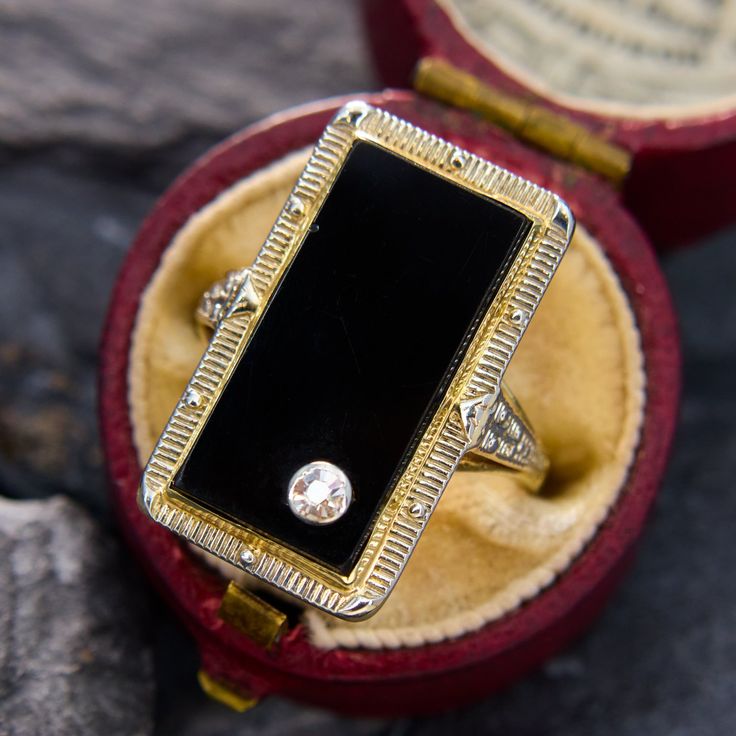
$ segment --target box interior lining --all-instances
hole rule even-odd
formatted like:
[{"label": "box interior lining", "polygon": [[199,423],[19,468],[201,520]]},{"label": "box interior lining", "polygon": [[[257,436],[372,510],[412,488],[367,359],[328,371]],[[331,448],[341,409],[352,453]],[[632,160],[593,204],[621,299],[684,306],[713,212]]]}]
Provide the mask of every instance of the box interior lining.
[{"label": "box interior lining", "polygon": [[565,105],[603,114],[633,118],[688,118],[736,108],[734,69],[736,65],[736,0],[714,3],[708,0],[595,0],[513,0],[437,0],[449,15],[456,29],[480,52],[527,87]]}]

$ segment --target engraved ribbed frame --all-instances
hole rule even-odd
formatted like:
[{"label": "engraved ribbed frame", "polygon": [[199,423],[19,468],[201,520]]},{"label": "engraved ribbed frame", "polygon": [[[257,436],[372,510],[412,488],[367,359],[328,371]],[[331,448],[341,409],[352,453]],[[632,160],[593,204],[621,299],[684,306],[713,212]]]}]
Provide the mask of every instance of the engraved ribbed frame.
[{"label": "engraved ribbed frame", "polygon": [[[573,217],[564,202],[550,192],[386,112],[356,101],[342,107],[326,128],[251,268],[253,284],[261,299],[255,310],[238,311],[221,321],[156,446],[144,472],[140,492],[141,506],[154,520],[206,550],[307,603],[344,619],[365,617],[376,611],[391,591],[468,445],[457,408],[460,401],[499,391],[504,372],[567,247],[573,228]],[[408,465],[379,512],[368,541],[355,568],[345,576],[261,534],[219,516],[178,493],[172,486],[174,477],[200,433],[288,265],[295,256],[354,143],[359,140],[377,145],[476,193],[493,198],[527,215],[533,225],[476,333],[440,405],[421,438]],[[196,407],[184,399],[192,389],[201,397]],[[254,554],[251,564],[241,563],[241,555],[248,550]],[[409,513],[420,504],[424,514]]]}]

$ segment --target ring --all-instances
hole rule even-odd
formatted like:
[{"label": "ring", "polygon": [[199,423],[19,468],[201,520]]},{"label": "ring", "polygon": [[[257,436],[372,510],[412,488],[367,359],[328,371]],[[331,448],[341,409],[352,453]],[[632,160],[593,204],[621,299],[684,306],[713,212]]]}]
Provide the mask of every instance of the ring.
[{"label": "ring", "polygon": [[[502,383],[500,389],[466,401],[460,407],[461,418],[469,441],[465,456],[461,459],[458,469],[502,472],[507,469],[514,471],[517,481],[528,491],[537,492],[544,482],[549,466],[549,460],[541,442],[536,436],[518,401],[508,387]],[[249,267],[229,272],[204,292],[195,310],[195,319],[207,341],[225,316],[237,301],[254,302],[257,297],[252,288],[252,277]],[[247,293],[240,294],[245,287]]]},{"label": "ring", "polygon": [[210,287],[196,310],[197,322],[209,331],[207,347],[146,466],[139,491],[140,507],[155,521],[264,582],[334,616],[355,620],[375,614],[393,589],[453,473],[460,469],[512,472],[530,492],[540,488],[550,463],[516,399],[503,384],[504,374],[570,242],[575,221],[568,207],[557,195],[382,110],[356,100],[342,107],[328,124],[254,262]]}]

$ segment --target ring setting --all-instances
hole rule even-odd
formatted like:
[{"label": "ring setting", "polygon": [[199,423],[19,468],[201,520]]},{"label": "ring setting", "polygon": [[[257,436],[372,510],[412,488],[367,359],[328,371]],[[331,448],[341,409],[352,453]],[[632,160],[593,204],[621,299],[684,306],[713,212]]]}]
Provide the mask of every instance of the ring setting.
[{"label": "ring setting", "polygon": [[326,461],[314,461],[299,469],[290,480],[288,487],[288,501],[291,511],[300,519],[308,523],[321,525],[333,523],[343,516],[352,502],[352,486],[347,476],[340,468]]},{"label": "ring setting", "polygon": [[139,497],[142,508],[157,522],[269,584],[317,608],[344,619],[358,619],[374,614],[389,596],[453,473],[459,470],[487,471],[491,488],[493,472],[512,472],[526,491],[538,491],[549,468],[546,453],[515,397],[503,383],[505,371],[570,241],[575,221],[566,204],[552,193],[384,111],[357,101],[344,106],[327,126],[254,263],[227,275],[204,295],[195,315],[210,341],[144,470]]}]

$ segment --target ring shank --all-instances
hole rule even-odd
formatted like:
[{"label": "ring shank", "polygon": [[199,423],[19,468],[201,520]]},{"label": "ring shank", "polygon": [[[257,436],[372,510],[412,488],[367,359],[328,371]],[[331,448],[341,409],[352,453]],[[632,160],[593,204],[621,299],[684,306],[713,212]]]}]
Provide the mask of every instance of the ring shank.
[{"label": "ring shank", "polygon": [[459,469],[467,471],[495,471],[510,470],[515,472],[515,476],[529,492],[537,492],[542,485],[549,469],[549,459],[542,444],[535,434],[517,399],[506,385],[502,385],[500,393],[493,404],[482,426],[476,434],[477,438],[472,444],[461,461]]}]

